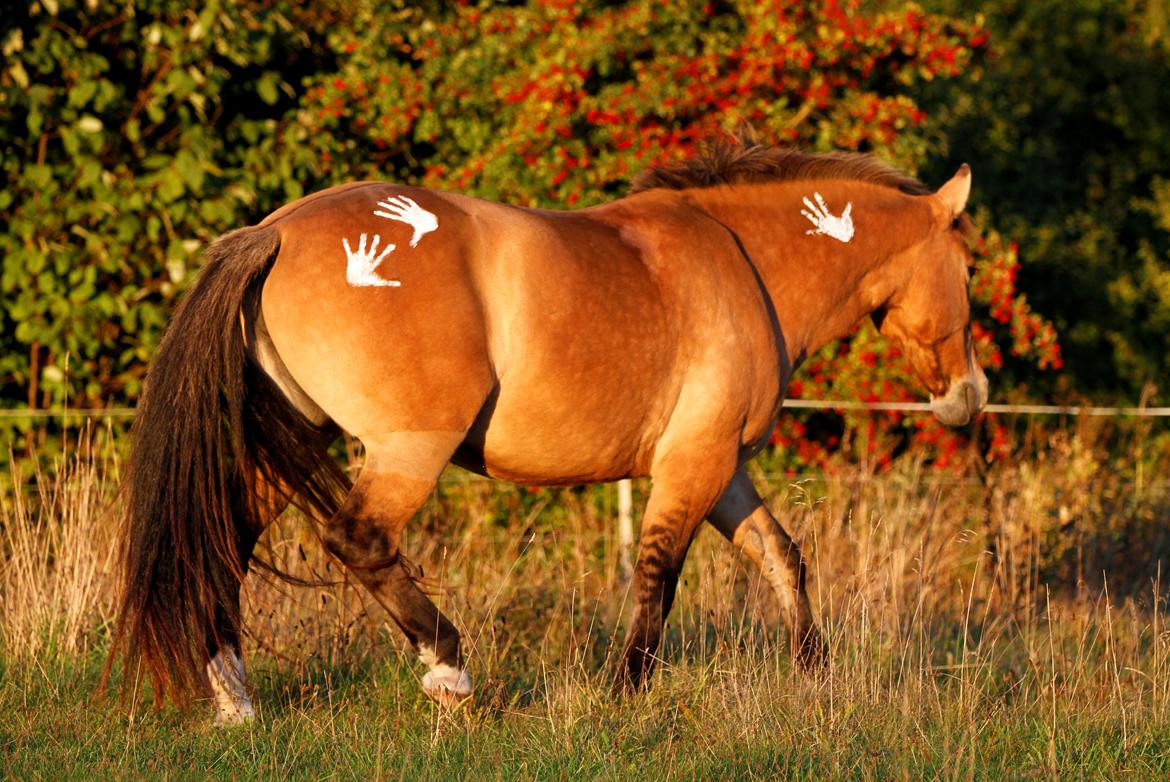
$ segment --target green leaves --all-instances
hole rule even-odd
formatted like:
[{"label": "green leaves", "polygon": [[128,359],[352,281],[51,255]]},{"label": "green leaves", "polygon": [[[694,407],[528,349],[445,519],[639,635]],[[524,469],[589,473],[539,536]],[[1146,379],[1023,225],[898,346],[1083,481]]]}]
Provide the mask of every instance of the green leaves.
[{"label": "green leaves", "polygon": [[[308,175],[302,157],[278,148],[270,108],[292,89],[283,79],[322,67],[322,39],[305,31],[326,26],[294,3],[206,3],[193,13],[191,4],[172,0],[140,0],[128,14],[124,4],[58,0],[53,14],[35,15],[0,41],[4,56],[0,72],[0,221],[0,405],[83,406],[133,402],[148,358],[175,301],[197,267],[199,250],[214,236],[257,219],[288,198],[284,179],[298,180]],[[12,428],[0,432],[0,448],[7,448]],[[292,25],[289,13],[300,13],[306,24]]]},{"label": "green leaves", "polygon": [[[1029,366],[1006,366],[1011,381],[1029,383],[1039,394],[1068,396],[1070,391],[1135,405],[1152,383],[1166,389],[1170,309],[1158,293],[1170,264],[1170,223],[1158,221],[1159,179],[1170,178],[1170,102],[1166,99],[1170,68],[1165,40],[1157,37],[1165,22],[1166,3],[1111,3],[1100,0],[997,0],[982,4],[988,15],[996,57],[960,96],[946,86],[923,99],[945,117],[950,159],[939,160],[935,170],[943,176],[965,161],[974,167],[976,199],[987,208],[995,224],[1019,244],[1020,276],[1035,307],[1052,319],[1061,334],[1068,370],[1062,378],[1032,378]],[[949,0],[934,0],[933,7],[957,9],[966,5]]]},{"label": "green leaves", "polygon": [[266,104],[271,105],[275,104],[279,98],[278,88],[281,82],[277,73],[273,71],[265,71],[258,80],[256,84],[257,92],[259,96]]}]

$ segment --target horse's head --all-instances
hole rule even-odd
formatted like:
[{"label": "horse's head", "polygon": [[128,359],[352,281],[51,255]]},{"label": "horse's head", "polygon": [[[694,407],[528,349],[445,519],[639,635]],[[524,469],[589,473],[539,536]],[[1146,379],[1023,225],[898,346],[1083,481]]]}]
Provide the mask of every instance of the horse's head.
[{"label": "horse's head", "polygon": [[890,298],[875,312],[875,320],[881,333],[899,343],[908,357],[915,372],[931,394],[931,410],[941,422],[949,426],[963,425],[972,420],[987,402],[988,383],[976,357],[971,337],[968,286],[972,258],[963,235],[966,219],[963,214],[971,187],[970,168],[964,164],[955,176],[935,193],[924,197],[929,203],[931,219],[927,237],[894,260],[899,282]]}]

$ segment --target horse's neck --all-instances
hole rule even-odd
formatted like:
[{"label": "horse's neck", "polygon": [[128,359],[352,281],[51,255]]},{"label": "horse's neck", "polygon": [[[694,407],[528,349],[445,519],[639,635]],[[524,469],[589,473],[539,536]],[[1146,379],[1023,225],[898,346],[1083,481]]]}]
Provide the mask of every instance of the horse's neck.
[{"label": "horse's neck", "polygon": [[[845,336],[859,320],[872,312],[890,296],[900,281],[890,261],[909,245],[906,226],[896,224],[899,211],[914,211],[912,197],[859,182],[816,182],[790,182],[688,191],[688,199],[735,233],[745,253],[756,268],[773,302],[790,359],[796,364],[831,340]],[[847,204],[852,204],[851,218],[857,230],[845,240],[831,234],[848,235],[827,225],[829,233],[817,233],[818,227],[801,211],[809,211],[803,199],[814,202],[818,192],[831,215],[840,218]],[[907,222],[916,222],[914,213]]]}]

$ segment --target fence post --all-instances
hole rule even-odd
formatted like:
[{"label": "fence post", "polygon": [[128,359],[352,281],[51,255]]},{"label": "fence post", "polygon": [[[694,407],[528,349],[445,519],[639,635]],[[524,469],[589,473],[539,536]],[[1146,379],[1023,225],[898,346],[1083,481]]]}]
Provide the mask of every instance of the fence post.
[{"label": "fence post", "polygon": [[618,481],[618,528],[620,568],[623,579],[628,581],[632,577],[633,571],[633,564],[632,557],[634,545],[634,532],[632,516],[632,482],[629,478]]}]

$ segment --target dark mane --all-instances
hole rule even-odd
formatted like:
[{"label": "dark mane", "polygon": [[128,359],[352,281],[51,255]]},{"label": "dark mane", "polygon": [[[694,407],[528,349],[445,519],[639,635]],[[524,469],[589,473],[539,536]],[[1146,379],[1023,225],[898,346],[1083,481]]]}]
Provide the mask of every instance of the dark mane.
[{"label": "dark mane", "polygon": [[847,179],[887,186],[911,195],[924,195],[933,192],[920,181],[867,154],[836,152],[813,154],[790,147],[771,146],[748,140],[718,141],[702,154],[675,165],[654,167],[640,172],[631,182],[630,192],[635,193],[656,188],[674,189],[703,188],[726,185],[818,179]]}]

